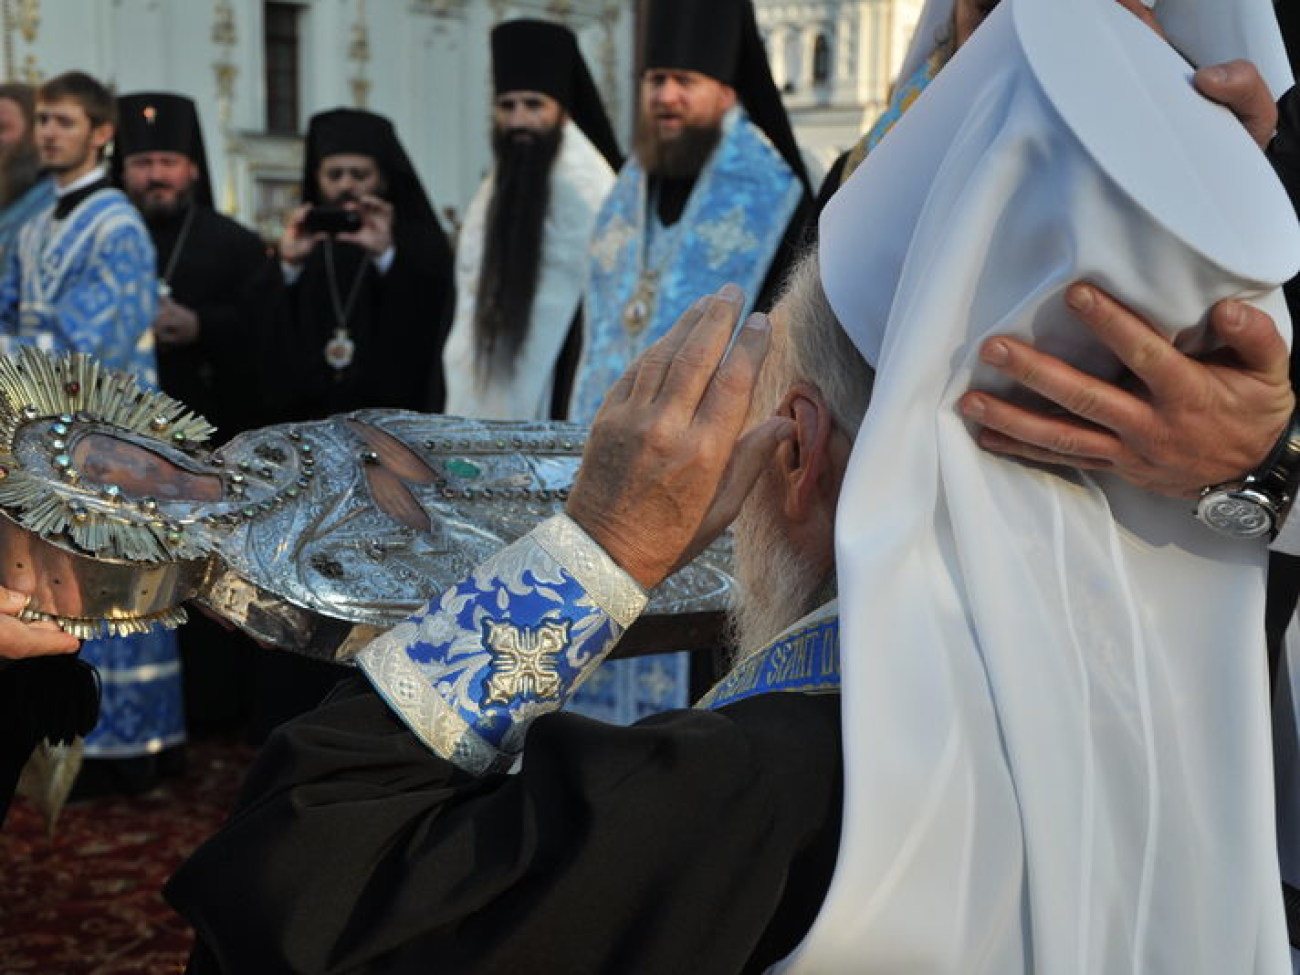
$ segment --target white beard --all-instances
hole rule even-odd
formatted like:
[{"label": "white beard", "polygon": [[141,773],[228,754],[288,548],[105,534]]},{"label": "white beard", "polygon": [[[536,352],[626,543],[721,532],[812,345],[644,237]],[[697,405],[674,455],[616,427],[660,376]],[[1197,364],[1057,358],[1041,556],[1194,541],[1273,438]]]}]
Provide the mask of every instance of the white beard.
[{"label": "white beard", "polygon": [[736,585],[728,611],[737,660],[742,660],[764,649],[777,636],[815,607],[811,605],[821,588],[821,579],[792,548],[780,527],[761,485],[746,501],[734,524]]}]

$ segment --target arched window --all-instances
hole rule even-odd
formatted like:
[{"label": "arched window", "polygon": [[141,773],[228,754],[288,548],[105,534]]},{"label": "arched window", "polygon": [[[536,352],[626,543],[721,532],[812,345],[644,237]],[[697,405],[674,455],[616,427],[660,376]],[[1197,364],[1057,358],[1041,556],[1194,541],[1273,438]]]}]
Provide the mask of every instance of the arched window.
[{"label": "arched window", "polygon": [[831,82],[832,70],[830,41],[825,33],[819,33],[815,39],[813,51],[813,84],[818,85],[826,85]]},{"label": "arched window", "polygon": [[784,58],[784,74],[785,80],[781,90],[787,93],[796,92],[803,69],[803,60],[800,48],[802,40],[800,33],[793,31],[786,35]]}]

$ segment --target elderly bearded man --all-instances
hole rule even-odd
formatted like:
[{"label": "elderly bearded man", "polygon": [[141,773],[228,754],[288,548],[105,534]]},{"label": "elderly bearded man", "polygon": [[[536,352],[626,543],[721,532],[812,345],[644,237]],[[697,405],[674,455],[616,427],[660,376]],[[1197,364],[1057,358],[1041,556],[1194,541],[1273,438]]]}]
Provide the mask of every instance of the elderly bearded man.
[{"label": "elderly bearded man", "polygon": [[[655,585],[723,524],[752,485],[735,528],[744,601],[736,608],[741,664],[705,708],[656,716],[624,729],[560,713],[537,721],[518,775],[487,774],[467,751],[454,763],[429,750],[428,726],[402,710],[397,640],[368,652],[363,667],[380,692],[357,677],[317,710],[282,729],[256,765],[231,823],[179,870],[166,895],[199,932],[190,975],[260,971],[418,973],[433,959],[447,972],[762,972],[794,948],[817,914],[834,866],[840,830],[840,735],[833,527],[841,482],[871,384],[870,370],[840,330],[820,289],[815,261],[800,269],[771,321],[750,320],[727,363],[712,376],[739,313],[740,293],[729,290],[703,303],[616,388],[592,435],[589,457],[569,510],[603,544],[595,546],[571,527],[547,526],[476,574],[481,581],[529,567],[553,578],[552,551],[569,566],[588,559],[607,604],[635,616],[642,588]],[[776,654],[800,661],[785,693],[752,693]],[[745,404],[771,333],[775,336],[751,404]],[[497,598],[472,580],[455,598]],[[1273,329],[1266,317],[1246,309],[1254,335]],[[597,639],[621,632],[622,623],[607,618]],[[605,615],[593,607],[587,625]]]},{"label": "elderly bearded man", "polygon": [[561,25],[525,19],[502,23],[491,33],[495,93],[492,145],[496,165],[471,204],[457,242],[457,311],[443,356],[448,414],[502,420],[563,419],[581,335],[580,301],[587,274],[587,251],[597,214],[623,158],[574,33]]},{"label": "elderly bearded man", "polygon": [[[982,454],[955,412],[960,392],[992,375],[977,360],[982,338],[996,327],[1058,343],[1109,375],[1120,363],[1065,310],[1077,306],[1090,326],[1102,304],[1072,282],[1080,273],[1114,275],[1131,301],[1168,306],[1182,329],[1197,328],[1212,297],[1248,287],[1219,261],[1257,268],[1260,299],[1279,307],[1278,285],[1300,262],[1300,233],[1277,207],[1280,189],[1239,127],[1191,94],[1183,62],[1118,7],[1089,0],[1008,0],[826,213],[818,270],[806,266],[776,310],[766,375],[752,392],[769,333],[761,316],[736,333],[740,296],[731,289],[694,308],[610,390],[568,507],[362,652],[358,661],[383,700],[358,685],[282,734],[263,758],[230,825],[178,875],[170,894],[201,934],[196,971],[420,972],[433,958],[444,971],[745,972],[1104,973],[1289,972],[1271,819],[1262,654],[1223,652],[1262,637],[1262,549],[1227,545],[1173,504],[1104,479],[1067,479]],[[743,574],[771,574],[776,557],[753,548],[755,525],[796,566],[780,617],[753,626],[759,644],[699,706],[618,729],[554,711],[638,614],[645,592],[708,539],[747,493],[738,539]],[[1272,329],[1260,311],[1226,302],[1209,316],[1220,339],[1235,351],[1243,333]],[[1163,110],[1192,122],[1163,150],[1145,135]],[[855,349],[877,365],[866,421],[855,422],[869,380]],[[840,605],[823,604],[769,638],[822,598],[833,568]],[[1058,56],[1082,38],[1099,56],[1088,64]],[[1114,154],[1135,133],[1159,159]],[[880,235],[863,214],[883,214],[902,235]],[[1192,149],[1209,137],[1224,155],[1215,163]],[[1116,258],[1116,246],[1131,239],[1142,253]],[[1085,127],[1100,99],[1106,126]]]}]

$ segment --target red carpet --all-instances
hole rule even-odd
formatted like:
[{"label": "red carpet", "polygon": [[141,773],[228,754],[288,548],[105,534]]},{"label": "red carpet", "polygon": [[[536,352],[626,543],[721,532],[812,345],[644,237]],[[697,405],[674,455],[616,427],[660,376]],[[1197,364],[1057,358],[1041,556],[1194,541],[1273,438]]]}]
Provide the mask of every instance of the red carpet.
[{"label": "red carpet", "polygon": [[46,840],[43,823],[30,804],[17,800],[0,835],[0,975],[174,975],[182,970],[191,945],[191,930],[161,899],[160,888],[181,861],[222,822],[253,752],[242,745],[203,740],[190,746],[187,772],[140,798],[101,799],[72,805],[63,810],[54,839]]}]

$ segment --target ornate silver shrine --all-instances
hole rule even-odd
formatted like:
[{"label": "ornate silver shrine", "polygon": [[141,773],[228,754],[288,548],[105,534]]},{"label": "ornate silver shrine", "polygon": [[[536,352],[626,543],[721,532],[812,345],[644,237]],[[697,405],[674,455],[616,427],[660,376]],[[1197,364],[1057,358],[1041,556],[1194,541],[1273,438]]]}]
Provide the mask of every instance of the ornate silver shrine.
[{"label": "ornate silver shrine", "polygon": [[[205,446],[214,429],[182,405],[82,356],[53,356],[25,347],[16,358],[0,360],[0,584],[32,594],[28,618],[52,618],[82,637],[136,632],[153,625],[175,626],[185,618],[180,603],[193,600],[269,645],[340,661],[464,576],[485,558],[561,508],[579,467],[586,429],[556,423],[497,423],[389,410],[366,410],[317,422],[281,425],[243,433],[215,452]],[[729,591],[730,539],[725,538],[657,590],[645,616],[625,639],[624,653],[713,645]]]}]

